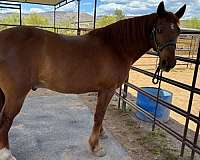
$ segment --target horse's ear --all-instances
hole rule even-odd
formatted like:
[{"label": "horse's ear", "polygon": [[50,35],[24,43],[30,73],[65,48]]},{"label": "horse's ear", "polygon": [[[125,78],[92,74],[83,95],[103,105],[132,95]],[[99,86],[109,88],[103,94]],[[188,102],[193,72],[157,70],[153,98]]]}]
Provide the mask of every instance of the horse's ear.
[{"label": "horse's ear", "polygon": [[175,14],[179,19],[184,15],[186,8],[186,4],[182,6]]},{"label": "horse's ear", "polygon": [[164,2],[163,1],[159,3],[161,4],[158,5],[157,12],[158,16],[161,16],[166,13],[165,6],[164,7]]}]

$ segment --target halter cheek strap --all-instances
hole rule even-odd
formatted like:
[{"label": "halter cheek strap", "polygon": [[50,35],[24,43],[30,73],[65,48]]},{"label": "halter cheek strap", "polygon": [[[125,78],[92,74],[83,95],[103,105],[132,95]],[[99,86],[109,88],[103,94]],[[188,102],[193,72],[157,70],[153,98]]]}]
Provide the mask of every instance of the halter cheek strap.
[{"label": "halter cheek strap", "polygon": [[[150,36],[151,40],[153,40],[153,42],[155,45],[155,46],[154,50],[158,52],[158,56],[159,55],[161,51],[165,48],[170,46],[174,46],[176,49],[176,39],[173,39],[164,43],[159,45],[156,38],[156,27],[154,26]],[[153,84],[158,84],[160,75],[162,78],[162,70],[161,72],[160,67],[159,65],[154,75],[152,80]]]},{"label": "halter cheek strap", "polygon": [[[176,49],[176,40],[175,38],[166,42],[162,44],[158,44],[156,36],[156,26],[155,24],[151,33],[150,38],[153,42],[155,45],[155,46],[154,50],[158,52],[158,56],[162,50],[170,46],[174,46]],[[159,80],[159,77],[162,77],[162,72],[160,68],[160,67],[159,65],[156,71],[152,80],[152,81],[154,84],[158,84]],[[178,33],[180,33],[180,29],[179,28]]]},{"label": "halter cheek strap", "polygon": [[156,31],[155,26],[154,26],[152,31],[150,35],[150,40],[154,43],[155,47],[155,49],[153,46],[154,51],[157,51],[158,46],[156,38]]},{"label": "halter cheek strap", "polygon": [[156,48],[153,49],[159,53],[165,48],[169,47],[170,46],[174,46],[176,49],[176,39],[173,39],[162,44],[158,44],[156,36],[156,26],[154,26],[150,36],[150,39],[153,40],[153,44],[154,43]]}]

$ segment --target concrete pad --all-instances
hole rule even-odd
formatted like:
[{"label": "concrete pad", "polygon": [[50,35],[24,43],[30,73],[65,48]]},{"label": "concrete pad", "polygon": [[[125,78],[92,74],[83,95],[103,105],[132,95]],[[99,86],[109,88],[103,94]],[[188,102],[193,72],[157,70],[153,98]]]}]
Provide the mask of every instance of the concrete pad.
[{"label": "concrete pad", "polygon": [[123,147],[113,138],[111,134],[106,131],[109,137],[109,138],[101,141],[103,145],[107,151],[106,157],[98,158],[92,155],[88,149],[88,137],[89,137],[93,122],[93,116],[88,107],[83,104],[77,95],[62,95],[50,96],[44,96],[28,97],[25,101],[24,105],[21,112],[15,120],[10,132],[10,138],[11,150],[14,156],[16,156],[17,160],[124,160],[128,159],[127,153]]}]

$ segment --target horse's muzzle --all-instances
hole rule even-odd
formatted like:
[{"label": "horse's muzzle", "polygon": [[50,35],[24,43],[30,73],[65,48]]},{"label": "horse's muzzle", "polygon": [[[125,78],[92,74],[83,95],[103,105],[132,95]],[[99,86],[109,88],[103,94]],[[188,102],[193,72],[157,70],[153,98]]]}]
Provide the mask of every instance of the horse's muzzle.
[{"label": "horse's muzzle", "polygon": [[160,62],[160,66],[159,64],[161,70],[167,72],[168,72],[173,68],[175,67],[176,63],[176,59],[172,60],[163,60]]}]

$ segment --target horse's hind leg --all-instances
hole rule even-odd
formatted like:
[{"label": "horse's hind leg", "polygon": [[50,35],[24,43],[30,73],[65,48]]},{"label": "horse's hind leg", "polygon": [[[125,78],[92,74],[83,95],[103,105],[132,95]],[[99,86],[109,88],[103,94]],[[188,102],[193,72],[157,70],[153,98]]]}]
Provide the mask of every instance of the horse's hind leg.
[{"label": "horse's hind leg", "polygon": [[105,152],[101,147],[99,143],[99,139],[102,127],[102,123],[104,118],[105,112],[106,114],[107,107],[114,93],[114,89],[110,90],[106,90],[100,91],[98,92],[98,96],[96,110],[94,117],[94,123],[91,136],[90,135],[89,141],[90,147],[93,153],[95,153],[96,156],[105,156],[106,153]]},{"label": "horse's hind leg", "polygon": [[15,117],[20,111],[25,98],[27,93],[28,93],[28,90],[24,91],[22,90],[18,91],[13,88],[9,90],[6,90],[5,93],[5,103],[3,107],[1,115],[0,128],[0,160],[15,160],[15,158],[14,158],[9,150],[9,146],[8,133]]}]

